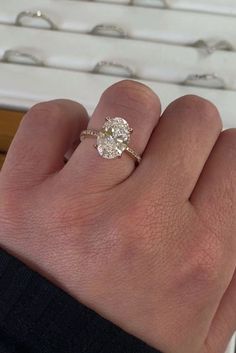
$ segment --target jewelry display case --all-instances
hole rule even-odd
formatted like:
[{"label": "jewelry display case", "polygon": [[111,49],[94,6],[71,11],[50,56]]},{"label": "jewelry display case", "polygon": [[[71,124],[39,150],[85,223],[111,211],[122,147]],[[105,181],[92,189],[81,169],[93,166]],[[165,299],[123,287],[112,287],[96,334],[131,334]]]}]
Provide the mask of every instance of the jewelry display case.
[{"label": "jewelry display case", "polygon": [[[0,168],[19,124],[25,112],[37,102],[64,97],[81,102],[91,115],[102,93],[107,87],[120,80],[127,78],[138,80],[150,86],[160,96],[163,110],[174,99],[187,94],[196,94],[216,103],[222,117],[224,128],[236,127],[235,105],[236,97],[236,73],[235,69],[236,55],[236,0],[99,0],[95,1],[63,0],[0,0]],[[226,353],[234,353],[235,342],[233,338]]]},{"label": "jewelry display case", "polygon": [[[23,1],[11,0],[6,1],[0,0],[1,9],[0,14],[0,104],[2,108],[28,110],[35,102],[61,97],[65,97],[81,101],[90,112],[94,109],[99,95],[108,85],[127,77],[139,80],[151,86],[160,97],[164,108],[174,99],[185,94],[197,94],[216,103],[221,114],[225,128],[236,126],[233,103],[236,97],[236,78],[234,67],[236,56],[236,41],[235,37],[236,25],[234,14],[236,6],[232,1],[213,0],[208,4],[202,1],[166,0],[138,0],[128,1],[118,0],[96,1],[48,0]],[[94,89],[88,93],[82,88],[92,84]],[[63,85],[59,84],[62,79]]]}]

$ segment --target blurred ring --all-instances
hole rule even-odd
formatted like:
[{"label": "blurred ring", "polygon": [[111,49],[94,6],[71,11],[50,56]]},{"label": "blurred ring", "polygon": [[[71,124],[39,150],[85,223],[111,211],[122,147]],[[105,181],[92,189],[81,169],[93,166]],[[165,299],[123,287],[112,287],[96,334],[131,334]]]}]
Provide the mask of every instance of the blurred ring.
[{"label": "blurred ring", "polygon": [[19,13],[16,19],[15,24],[15,25],[19,26],[23,26],[22,21],[22,19],[27,17],[34,18],[38,18],[42,19],[48,24],[49,24],[50,29],[55,30],[59,29],[58,28],[54,22],[46,15],[44,14],[39,10],[35,12],[29,11],[23,11]]},{"label": "blurred ring", "polygon": [[13,63],[17,61],[13,59],[16,58],[16,57],[29,59],[32,63],[30,63],[31,65],[44,66],[44,65],[43,61],[39,59],[35,56],[21,51],[20,50],[16,50],[10,49],[11,50],[6,50],[4,53],[1,61],[4,62],[6,62]]},{"label": "blurred ring", "polygon": [[[161,1],[163,4],[164,8],[168,8],[169,10],[170,7],[169,0],[161,0]],[[132,5],[134,5],[135,1],[136,0],[130,0],[129,4]]]},{"label": "blurred ring", "polygon": [[119,37],[123,38],[127,37],[127,35],[123,28],[117,25],[113,24],[98,24],[91,30],[90,34],[94,34],[98,35],[103,33],[101,32],[107,31],[109,34],[109,30],[111,32],[114,32],[119,35]]},{"label": "blurred ring", "polygon": [[232,44],[229,42],[225,40],[221,40],[213,44],[212,44],[205,40],[201,39],[191,44],[190,45],[190,46],[201,49],[205,50],[207,53],[208,54],[212,54],[216,51],[218,50],[229,51],[233,51],[235,50]]},{"label": "blurred ring", "polygon": [[[226,87],[226,85],[224,79],[220,77],[216,74],[191,74],[187,76],[183,83],[185,85],[196,85],[202,87],[214,88],[219,89],[225,89]],[[201,83],[201,82],[208,83],[208,85],[202,84]]]},{"label": "blurred ring", "polygon": [[98,73],[100,73],[103,68],[106,67],[120,68],[124,70],[130,78],[135,78],[135,74],[132,68],[126,65],[124,65],[120,63],[113,61],[101,60],[103,61],[98,62],[95,66],[93,70],[93,72]]}]

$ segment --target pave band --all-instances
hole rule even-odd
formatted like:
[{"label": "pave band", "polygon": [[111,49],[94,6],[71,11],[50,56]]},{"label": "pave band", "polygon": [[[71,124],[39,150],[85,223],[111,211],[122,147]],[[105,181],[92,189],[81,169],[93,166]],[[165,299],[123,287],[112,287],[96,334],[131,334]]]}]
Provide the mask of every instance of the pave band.
[{"label": "pave band", "polygon": [[99,131],[95,130],[94,130],[86,129],[88,130],[83,130],[80,135],[81,142],[85,137],[98,137]]},{"label": "pave band", "polygon": [[107,117],[105,122],[101,130],[97,130],[87,129],[82,131],[80,135],[80,139],[81,141],[87,137],[92,137],[97,138],[97,143],[95,146],[99,153],[102,157],[108,159],[121,158],[123,152],[125,152],[137,162],[140,163],[141,161],[141,156],[138,155],[135,150],[128,146],[130,140],[130,136],[133,131],[129,126],[125,119],[119,117],[111,118]]}]

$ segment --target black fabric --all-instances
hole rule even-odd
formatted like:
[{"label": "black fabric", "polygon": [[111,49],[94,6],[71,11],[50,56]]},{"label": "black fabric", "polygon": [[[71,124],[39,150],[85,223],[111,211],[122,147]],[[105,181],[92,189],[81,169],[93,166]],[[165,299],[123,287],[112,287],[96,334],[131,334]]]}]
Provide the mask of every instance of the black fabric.
[{"label": "black fabric", "polygon": [[60,289],[56,287],[38,274],[28,268],[18,260],[0,249],[0,353],[119,353],[158,353],[158,351],[148,346],[143,342],[125,332],[110,322],[104,319],[93,311],[78,302]]}]

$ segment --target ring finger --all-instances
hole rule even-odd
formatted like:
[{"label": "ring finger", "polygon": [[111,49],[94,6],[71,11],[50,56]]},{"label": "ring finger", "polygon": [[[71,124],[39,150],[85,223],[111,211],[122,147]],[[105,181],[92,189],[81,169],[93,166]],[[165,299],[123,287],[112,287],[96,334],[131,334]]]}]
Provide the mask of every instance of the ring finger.
[{"label": "ring finger", "polygon": [[[135,81],[124,80],[115,84],[110,87],[103,93],[97,106],[88,124],[88,129],[97,130],[101,130],[107,116],[108,118],[120,117],[125,119],[133,130],[128,146],[134,150],[138,155],[142,154],[157,123],[160,116],[161,107],[159,98],[151,89],[144,85]],[[96,138],[84,138],[61,173],[66,173],[66,179],[72,183],[81,180],[81,186],[85,182],[87,188],[97,191],[101,191],[109,189],[125,180],[131,174],[135,167],[135,159],[126,153],[122,153],[122,157],[111,159],[104,158],[93,148],[97,143]]]}]

